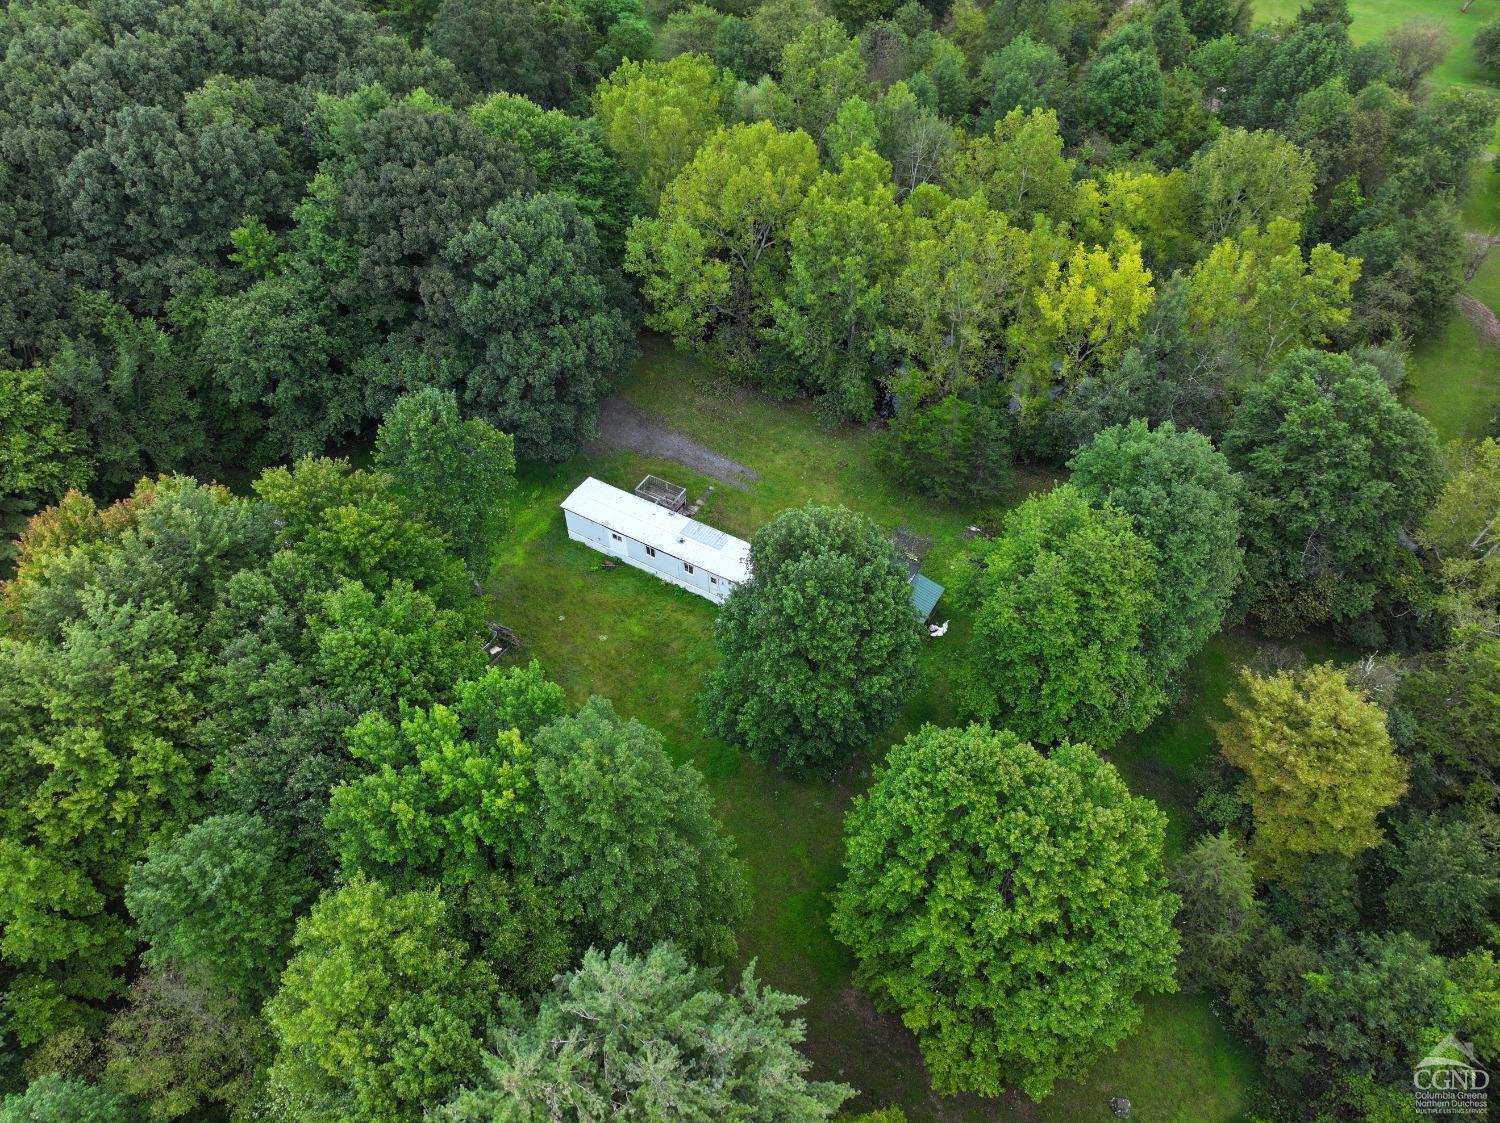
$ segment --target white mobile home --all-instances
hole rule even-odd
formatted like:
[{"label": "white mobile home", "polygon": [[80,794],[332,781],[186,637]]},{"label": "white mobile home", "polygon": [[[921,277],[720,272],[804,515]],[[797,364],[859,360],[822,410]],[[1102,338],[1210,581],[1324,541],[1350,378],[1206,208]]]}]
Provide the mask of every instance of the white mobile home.
[{"label": "white mobile home", "polygon": [[589,477],[562,502],[569,537],[720,604],[735,587],[749,578],[749,543],[698,522],[687,516]]}]

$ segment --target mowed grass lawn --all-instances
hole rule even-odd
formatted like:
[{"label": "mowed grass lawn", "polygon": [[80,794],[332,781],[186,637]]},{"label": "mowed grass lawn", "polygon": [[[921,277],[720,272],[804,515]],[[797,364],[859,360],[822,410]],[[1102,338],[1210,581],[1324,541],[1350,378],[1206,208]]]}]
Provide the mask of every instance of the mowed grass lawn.
[{"label": "mowed grass lawn", "polygon": [[[678,465],[610,451],[522,472],[512,531],[498,549],[490,585],[496,617],[509,624],[575,702],[597,693],[612,698],[620,712],[660,729],[677,759],[692,760],[706,773],[725,824],[749,868],[755,903],[740,948],[772,985],[807,997],[808,1051],[820,1078],[846,1080],[866,1093],[854,1104],[862,1110],[899,1102],[914,1120],[1104,1120],[1110,1095],[1128,1095],[1140,1120],[1215,1123],[1238,1119],[1257,1074],[1254,1057],[1216,1018],[1203,996],[1173,995],[1148,1003],[1142,1027],[1080,1083],[1067,1082],[1039,1107],[1016,1095],[996,1101],[934,1097],[912,1039],[896,1019],[878,1012],[849,982],[853,962],[828,932],[829,894],[840,877],[842,815],[889,744],[922,723],[954,721],[946,683],[967,631],[966,622],[941,603],[937,618],[952,617],[949,635],[923,648],[924,687],[915,692],[890,737],[831,780],[794,780],[705,735],[695,697],[716,657],[712,637],[715,605],[628,567],[602,570],[600,554],[567,539],[558,503],[588,474],[629,489],[649,470],[684,485],[696,497],[711,481]],[[700,518],[746,538],[781,509],[810,501],[842,503],[931,541],[923,570],[942,583],[970,523],[994,524],[1006,508],[1057,480],[1051,473],[1018,472],[993,507],[953,507],[918,499],[893,486],[879,470],[873,430],[823,428],[807,408],[716,385],[702,364],[650,342],[621,389],[629,400],[679,431],[757,471],[763,478],[742,491],[718,483]],[[1135,790],[1159,800],[1172,818],[1171,848],[1181,847],[1189,829],[1191,773],[1213,746],[1209,722],[1236,667],[1255,647],[1245,636],[1217,639],[1194,670],[1192,702],[1114,756]]]}]

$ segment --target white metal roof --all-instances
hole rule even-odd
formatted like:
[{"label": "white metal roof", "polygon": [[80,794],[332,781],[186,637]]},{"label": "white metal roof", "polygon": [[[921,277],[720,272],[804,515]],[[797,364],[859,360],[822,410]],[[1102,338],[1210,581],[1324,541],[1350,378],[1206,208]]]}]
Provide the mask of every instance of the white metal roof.
[{"label": "white metal roof", "polygon": [[741,583],[749,578],[749,543],[589,476],[560,505],[564,509],[732,582]]}]

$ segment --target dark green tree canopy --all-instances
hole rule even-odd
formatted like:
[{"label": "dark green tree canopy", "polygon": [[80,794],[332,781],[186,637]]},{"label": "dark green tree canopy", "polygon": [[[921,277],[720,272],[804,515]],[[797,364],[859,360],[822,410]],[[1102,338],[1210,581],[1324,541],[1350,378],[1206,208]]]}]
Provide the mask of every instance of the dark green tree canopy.
[{"label": "dark green tree canopy", "polygon": [[634,353],[631,325],[618,306],[615,273],[605,262],[593,226],[573,202],[555,194],[507,198],[455,234],[442,255],[449,273],[423,295],[436,345],[453,353],[461,369],[461,395],[467,408],[515,438],[518,455],[531,459],[562,460],[596,433],[597,407]]},{"label": "dark green tree canopy", "polygon": [[250,815],[232,814],[207,818],[170,842],[149,847],[145,861],[132,870],[123,895],[141,936],[150,946],[144,958],[152,965],[203,980],[212,987],[250,1002],[267,994],[288,956],[295,917],[313,897],[313,883],[298,867],[297,859],[271,829]]},{"label": "dark green tree canopy", "polygon": [[1071,484],[1097,503],[1110,505],[1130,516],[1137,533],[1153,547],[1156,566],[1153,604],[1143,628],[1146,655],[1156,678],[1169,682],[1219,628],[1238,585],[1244,561],[1239,544],[1239,480],[1205,436],[1191,429],[1180,430],[1169,421],[1153,429],[1138,419],[1127,426],[1103,430],[1069,462]]},{"label": "dark green tree canopy", "polygon": [[717,821],[702,775],[690,765],[673,766],[658,734],[638,722],[619,718],[606,698],[593,698],[573,716],[561,718],[540,730],[530,740],[535,756],[536,812],[527,842],[533,874],[540,883],[553,887],[562,920],[576,933],[578,946],[609,947],[621,942],[643,948],[661,939],[673,939],[700,961],[715,962],[728,958],[735,948],[735,928],[749,908],[745,875]]},{"label": "dark green tree canopy", "polygon": [[756,533],[751,544],[752,580],[736,589],[722,608],[715,631],[723,662],[711,675],[702,702],[711,729],[762,758],[780,760],[793,769],[831,767],[864,746],[894,719],[914,678],[919,622],[911,605],[909,581],[890,540],[871,520],[841,507],[810,506],[784,512]]},{"label": "dark green tree canopy", "polygon": [[1244,479],[1244,532],[1252,610],[1267,626],[1283,635],[1319,621],[1348,619],[1370,609],[1377,587],[1391,566],[1401,530],[1415,526],[1437,492],[1442,473],[1431,425],[1397,401],[1374,367],[1340,355],[1303,350],[1289,355],[1267,378],[1248,389],[1223,442],[1224,455]]}]

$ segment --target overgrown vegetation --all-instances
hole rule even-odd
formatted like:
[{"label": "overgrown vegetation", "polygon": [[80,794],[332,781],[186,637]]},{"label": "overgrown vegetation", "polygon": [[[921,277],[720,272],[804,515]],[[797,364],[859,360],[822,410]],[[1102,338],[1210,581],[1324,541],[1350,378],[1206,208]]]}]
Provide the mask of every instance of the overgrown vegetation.
[{"label": "overgrown vegetation", "polygon": [[[831,1119],[840,1112],[1075,1120],[1124,1094],[1144,1118],[1348,1121],[1413,1117],[1412,1066],[1453,1035],[1484,1065],[1500,1057],[1500,757],[1500,475],[1495,173],[1484,165],[1500,36],[1482,15],[1365,0],[1070,0],[555,0],[23,0],[0,19],[0,532],[0,927],[0,1120]],[[691,486],[714,523],[751,540],[752,573],[718,609],[568,543],[555,505],[586,474],[627,486],[648,470]],[[914,565],[949,586],[930,633],[911,610]]]}]

